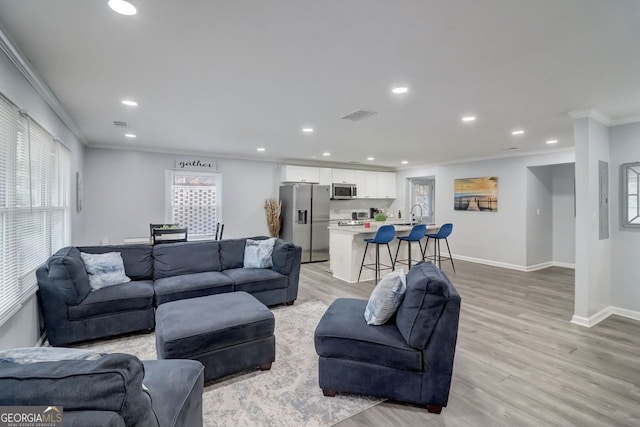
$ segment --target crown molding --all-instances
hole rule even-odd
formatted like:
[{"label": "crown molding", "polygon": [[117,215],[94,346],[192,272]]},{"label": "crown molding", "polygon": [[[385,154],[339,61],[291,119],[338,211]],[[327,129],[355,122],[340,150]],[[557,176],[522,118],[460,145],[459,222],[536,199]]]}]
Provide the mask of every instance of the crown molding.
[{"label": "crown molding", "polygon": [[569,112],[569,116],[573,119],[591,118],[606,126],[611,126],[612,122],[610,118],[594,109],[583,109],[581,110],[576,110]]},{"label": "crown molding", "polygon": [[620,125],[636,123],[640,122],[640,115],[636,115],[634,116],[627,116],[614,119],[612,119],[611,124],[611,126],[616,126]]},{"label": "crown molding", "polygon": [[35,71],[34,68],[16,46],[12,42],[2,27],[0,27],[0,48],[34,89],[38,94],[78,139],[82,144],[87,145],[87,140],[79,128],[57,98]]}]

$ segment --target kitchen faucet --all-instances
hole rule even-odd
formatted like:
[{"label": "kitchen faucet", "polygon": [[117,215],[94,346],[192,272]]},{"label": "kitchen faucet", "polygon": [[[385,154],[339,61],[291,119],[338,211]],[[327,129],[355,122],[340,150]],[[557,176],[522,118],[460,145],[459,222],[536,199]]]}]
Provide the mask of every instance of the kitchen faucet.
[{"label": "kitchen faucet", "polygon": [[413,212],[414,208],[415,207],[417,206],[419,208],[420,218],[419,222],[422,223],[423,219],[423,213],[422,206],[419,204],[415,204],[411,206],[410,213],[413,221],[415,222],[415,216]]}]

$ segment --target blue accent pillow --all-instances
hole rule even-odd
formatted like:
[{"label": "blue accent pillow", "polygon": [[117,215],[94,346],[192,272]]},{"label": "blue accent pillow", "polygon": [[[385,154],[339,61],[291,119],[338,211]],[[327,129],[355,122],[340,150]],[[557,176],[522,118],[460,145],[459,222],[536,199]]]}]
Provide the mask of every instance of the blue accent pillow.
[{"label": "blue accent pillow", "polygon": [[271,268],[273,265],[272,255],[276,238],[268,238],[270,239],[258,240],[247,239],[245,245],[243,268]]},{"label": "blue accent pillow", "polygon": [[80,252],[86,270],[89,276],[89,283],[92,292],[105,287],[126,283],[132,281],[125,273],[124,264],[120,252],[110,252],[102,254],[93,254]]},{"label": "blue accent pillow", "polygon": [[391,272],[384,276],[376,286],[373,291],[366,306],[364,316],[368,325],[381,325],[386,323],[395,313],[403,300],[406,289],[406,277],[403,270]]}]

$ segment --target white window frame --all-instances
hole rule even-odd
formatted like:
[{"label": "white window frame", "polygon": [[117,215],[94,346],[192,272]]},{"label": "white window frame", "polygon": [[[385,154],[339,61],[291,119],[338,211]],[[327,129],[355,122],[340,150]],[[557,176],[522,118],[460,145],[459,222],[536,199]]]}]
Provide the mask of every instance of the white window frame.
[{"label": "white window frame", "polygon": [[[214,184],[216,188],[215,207],[216,218],[215,223],[223,224],[222,217],[222,205],[221,201],[222,193],[222,174],[219,172],[205,172],[197,170],[172,170],[165,170],[165,223],[177,223],[180,221],[175,221],[173,217],[172,195],[173,177],[178,176],[202,176],[214,178]],[[198,237],[202,238],[213,237],[215,234],[215,229],[207,233],[199,233],[189,227],[188,234],[189,239]],[[188,224],[181,224],[179,225],[188,227]]]},{"label": "white window frame", "polygon": [[[634,162],[632,163],[626,163],[621,165],[621,224],[623,228],[640,230],[640,162]],[[635,193],[629,193],[629,171],[632,170],[636,175],[636,188]],[[629,205],[632,198],[635,198],[636,210],[634,218],[630,218],[629,211]]]},{"label": "white window frame", "polygon": [[0,96],[0,174],[0,252],[0,326],[21,308],[23,303],[34,294],[37,288],[36,270],[57,250],[70,244],[70,158],[70,152],[63,144],[4,97]]}]

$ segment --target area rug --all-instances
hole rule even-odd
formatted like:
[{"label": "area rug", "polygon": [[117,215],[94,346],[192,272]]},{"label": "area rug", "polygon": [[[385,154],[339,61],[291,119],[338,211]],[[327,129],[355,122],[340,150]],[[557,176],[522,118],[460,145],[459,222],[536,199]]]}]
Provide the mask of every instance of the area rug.
[{"label": "area rug", "polygon": [[[204,426],[256,427],[261,426],[295,427],[304,426],[330,426],[376,404],[382,400],[355,395],[339,394],[334,397],[324,397],[318,385],[318,358],[315,352],[313,338],[315,328],[327,307],[322,302],[316,300],[289,307],[283,306],[274,308],[276,344],[276,360],[269,371],[251,371],[224,378],[217,382],[205,384],[203,399]],[[154,334],[144,334],[83,345],[76,347],[90,348],[103,352],[116,352],[133,354],[142,359],[156,359]]]}]

